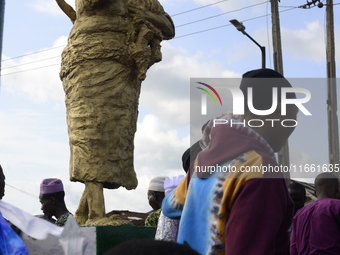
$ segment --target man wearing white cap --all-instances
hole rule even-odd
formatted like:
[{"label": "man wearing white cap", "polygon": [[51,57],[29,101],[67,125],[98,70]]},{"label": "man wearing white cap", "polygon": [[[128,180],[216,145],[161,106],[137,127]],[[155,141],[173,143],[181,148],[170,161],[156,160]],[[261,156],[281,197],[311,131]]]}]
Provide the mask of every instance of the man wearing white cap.
[{"label": "man wearing white cap", "polygon": [[161,212],[161,208],[162,202],[165,196],[164,182],[167,177],[165,176],[160,176],[153,178],[150,182],[150,183],[148,191],[148,196],[149,204],[153,209],[154,211],[150,213],[148,217],[145,220],[145,226],[157,226],[158,223],[158,219]]},{"label": "man wearing white cap", "polygon": [[57,219],[55,223],[58,226],[64,226],[66,222],[69,215],[71,214],[66,207],[64,199],[65,195],[63,185],[61,180],[56,178],[47,178],[49,179],[44,179],[40,185],[40,193],[39,197],[41,205],[41,209],[46,217],[49,219],[54,215]]}]

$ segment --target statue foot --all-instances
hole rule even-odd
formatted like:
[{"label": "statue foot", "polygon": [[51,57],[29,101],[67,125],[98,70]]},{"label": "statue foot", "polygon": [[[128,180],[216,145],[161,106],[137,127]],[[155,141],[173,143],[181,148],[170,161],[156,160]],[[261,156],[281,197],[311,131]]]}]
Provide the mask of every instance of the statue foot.
[{"label": "statue foot", "polygon": [[79,226],[85,225],[87,220],[88,220],[88,215],[87,213],[83,214],[78,212],[79,208],[78,209],[75,214],[74,217],[76,220]]},{"label": "statue foot", "polygon": [[103,192],[103,186],[101,183],[89,182],[85,181],[85,189],[83,193],[77,210],[74,216],[80,226],[84,225],[88,225],[88,222],[95,221],[101,219],[105,217],[105,208]]},{"label": "statue foot", "polygon": [[120,216],[115,214],[108,217],[99,218],[93,219],[89,219],[86,221],[85,226],[97,226],[114,225],[123,225],[130,224],[132,223],[128,220],[124,220],[119,217]]}]

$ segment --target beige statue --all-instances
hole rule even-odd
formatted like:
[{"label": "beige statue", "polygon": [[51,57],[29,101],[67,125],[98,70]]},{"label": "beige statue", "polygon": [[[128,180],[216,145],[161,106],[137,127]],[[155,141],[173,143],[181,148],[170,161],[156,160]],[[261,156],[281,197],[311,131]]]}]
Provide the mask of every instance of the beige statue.
[{"label": "beige statue", "polygon": [[56,0],[60,7],[74,24],[68,39],[68,43],[62,54],[62,64],[60,75],[66,96],[67,121],[70,147],[70,181],[79,181],[85,183],[85,189],[75,216],[80,225],[95,223],[105,216],[105,210],[103,188],[115,189],[122,186],[129,190],[137,187],[137,180],[133,164],[134,136],[136,129],[141,82],[145,79],[148,68],[155,63],[161,61],[160,41],[174,38],[174,25],[169,15],[165,12],[158,0],[76,0],[76,11],[63,0]]}]

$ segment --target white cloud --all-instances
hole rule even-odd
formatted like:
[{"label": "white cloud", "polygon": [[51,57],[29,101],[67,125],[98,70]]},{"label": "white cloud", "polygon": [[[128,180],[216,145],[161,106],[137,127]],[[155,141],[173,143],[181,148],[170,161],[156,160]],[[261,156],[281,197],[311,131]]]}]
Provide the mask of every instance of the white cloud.
[{"label": "white cloud", "polygon": [[[261,54],[260,50],[253,42],[249,41],[240,41],[234,43],[230,48],[232,49],[227,52],[227,60],[229,65],[232,65],[236,63],[244,61],[246,59],[248,59],[254,62],[254,63],[258,62],[258,65],[262,64],[261,63]],[[254,38],[259,38],[255,36],[254,36]]]},{"label": "white cloud", "polygon": [[[300,28],[296,29],[288,29],[281,25],[281,33],[282,49],[284,56],[289,55],[290,58],[302,60],[312,61],[316,63],[321,63],[326,61],[326,55],[325,30],[324,26],[320,24],[319,20],[316,20],[312,22],[305,22]],[[266,29],[257,30],[254,34],[253,38],[263,38],[262,41],[258,40],[261,44],[266,46],[266,49],[268,49],[268,35]],[[270,29],[269,34],[269,38],[270,48],[272,51],[272,34]],[[237,49],[238,55],[240,58],[244,56],[244,53],[240,52],[241,51]],[[340,59],[340,55],[337,51],[335,56],[338,62]],[[335,40],[339,39],[338,32],[335,31]]]},{"label": "white cloud", "polygon": [[209,56],[199,52],[191,56],[183,49],[174,47],[164,41],[162,45],[163,58],[162,62],[156,64],[148,71],[146,80],[142,84],[142,89],[140,103],[153,111],[161,120],[174,125],[188,125],[190,118],[189,114],[190,102],[189,98],[190,78],[206,78],[217,77],[221,78],[226,77],[239,77],[240,75],[231,71],[223,69],[220,62],[206,60]]},{"label": "white cloud", "polygon": [[18,60],[11,59],[3,55],[2,74],[2,88],[13,93],[20,93],[25,95],[35,102],[39,102],[41,103],[51,99],[57,101],[62,101],[64,98],[64,94],[61,82],[59,78],[60,65],[61,61],[61,53],[68,39],[64,36],[57,39],[51,48],[47,48],[41,49],[42,52],[35,54],[26,53],[26,55]]},{"label": "white cloud", "polygon": [[[32,3],[29,3],[29,6],[33,8],[36,11],[40,13],[43,13],[54,16],[63,16],[65,15],[61,9],[59,7],[55,0],[36,0]],[[73,0],[71,1],[66,1],[69,5],[73,7],[74,11],[75,9],[75,1]]]},{"label": "white cloud", "polygon": [[281,28],[283,49],[287,55],[287,53],[296,58],[311,60],[317,62],[324,62],[326,57],[325,52],[325,30],[323,26],[322,27],[317,19],[316,21],[309,23],[305,23],[305,29],[291,30],[285,28]]},{"label": "white cloud", "polygon": [[[148,167],[154,170],[153,166],[157,165],[158,171],[166,171],[182,167],[181,166],[180,159],[182,154],[187,148],[189,145],[189,137],[180,138],[176,130],[169,127],[169,124],[162,122],[159,118],[154,115],[149,114],[144,117],[143,122],[138,123],[136,136],[135,137],[135,164],[137,167],[142,166]],[[148,162],[153,162],[152,164],[148,164]]]},{"label": "white cloud", "polygon": [[[41,111],[35,111],[24,109],[7,109],[3,104],[5,91],[2,94],[0,116],[0,145],[1,143],[0,154],[1,163],[6,177],[6,182],[13,187],[7,186],[4,200],[33,214],[41,214],[38,197],[39,193],[39,184],[42,179],[59,175],[67,178],[68,156],[69,152],[66,129],[62,128],[64,121],[54,114],[46,114],[45,109]],[[14,188],[22,190],[27,193],[22,193]]]}]

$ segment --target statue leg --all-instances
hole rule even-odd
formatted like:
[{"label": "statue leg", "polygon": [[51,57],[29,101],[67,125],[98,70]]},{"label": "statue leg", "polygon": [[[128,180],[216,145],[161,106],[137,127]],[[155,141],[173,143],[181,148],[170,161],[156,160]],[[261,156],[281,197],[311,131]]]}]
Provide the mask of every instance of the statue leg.
[{"label": "statue leg", "polygon": [[87,225],[93,223],[97,220],[101,219],[105,217],[105,205],[103,191],[103,185],[100,183],[85,181],[85,189],[82,196],[77,210],[75,214],[75,217],[79,225]]},{"label": "statue leg", "polygon": [[84,225],[88,219],[89,210],[88,208],[87,191],[87,186],[85,186],[85,189],[83,193],[76,212],[74,216],[76,220],[80,226]]},{"label": "statue leg", "polygon": [[85,181],[85,183],[87,190],[88,215],[88,219],[86,223],[86,224],[90,224],[96,221],[105,217],[105,204],[103,192],[103,184],[94,182]]}]

